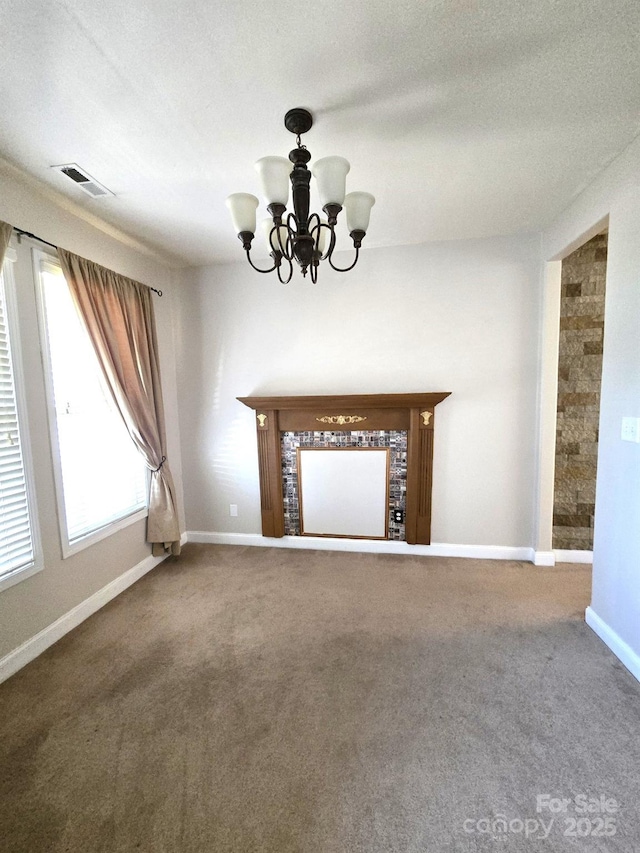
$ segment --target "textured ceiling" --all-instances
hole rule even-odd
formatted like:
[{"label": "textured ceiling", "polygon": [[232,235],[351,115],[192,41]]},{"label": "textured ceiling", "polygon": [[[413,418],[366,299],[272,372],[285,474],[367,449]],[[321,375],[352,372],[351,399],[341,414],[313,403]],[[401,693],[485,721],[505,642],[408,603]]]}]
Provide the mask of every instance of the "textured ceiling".
[{"label": "textured ceiling", "polygon": [[[169,0],[0,0],[3,51],[0,55],[0,155],[76,201],[80,206],[187,265],[240,258],[241,252],[223,201],[233,191],[260,193],[252,162],[268,153],[286,156],[294,140],[281,124],[287,108],[300,105],[313,110],[317,122],[305,139],[314,159],[336,153],[351,160],[348,188],[368,190],[378,198],[365,247],[513,233],[542,228],[632,140],[640,128],[640,2],[631,0],[608,3],[579,0],[441,0],[321,0],[315,3]],[[116,196],[92,200],[49,166],[76,161]]]}]

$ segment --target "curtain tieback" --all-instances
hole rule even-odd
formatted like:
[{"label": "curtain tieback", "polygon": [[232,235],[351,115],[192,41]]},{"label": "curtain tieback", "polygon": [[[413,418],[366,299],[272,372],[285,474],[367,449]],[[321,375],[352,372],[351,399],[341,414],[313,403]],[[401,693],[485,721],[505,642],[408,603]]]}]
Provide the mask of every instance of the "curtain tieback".
[{"label": "curtain tieback", "polygon": [[166,458],[167,457],[163,456],[160,464],[157,469],[152,469],[152,472],[155,473],[159,472],[163,466],[166,461]]}]

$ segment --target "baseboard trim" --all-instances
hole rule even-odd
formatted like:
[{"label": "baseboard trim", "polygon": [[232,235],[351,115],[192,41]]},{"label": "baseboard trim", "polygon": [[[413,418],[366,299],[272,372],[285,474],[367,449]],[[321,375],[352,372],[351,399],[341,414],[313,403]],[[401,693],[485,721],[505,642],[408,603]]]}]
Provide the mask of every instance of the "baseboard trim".
[{"label": "baseboard trim", "polygon": [[553,552],[556,562],[583,564],[593,564],[593,552],[589,550],[561,550],[554,550]]},{"label": "baseboard trim", "polygon": [[556,549],[552,551],[535,551],[533,561],[536,566],[554,566],[558,563],[589,564],[593,564],[593,552],[585,550],[568,550]]},{"label": "baseboard trim", "polygon": [[591,607],[587,607],[585,614],[585,621],[589,626],[629,671],[640,682],[640,655],[633,650],[606,622],[599,617]]},{"label": "baseboard trim", "polygon": [[310,550],[331,550],[366,553],[384,553],[409,555],[455,557],[523,561],[533,561],[533,548],[521,547],[472,545],[462,545],[439,543],[428,545],[410,545],[405,542],[389,540],[368,540],[302,536],[287,536],[280,538],[265,537],[259,534],[244,534],[198,531],[188,531],[187,536],[190,543],[287,548]]},{"label": "baseboard trim", "polygon": [[[21,645],[0,659],[0,684],[41,654],[70,631],[76,627],[114,598],[162,562],[167,556],[154,557],[150,555],[86,599]],[[188,537],[184,533],[181,538],[186,543]]]},{"label": "baseboard trim", "polygon": [[533,561],[536,566],[555,566],[556,559],[554,551],[535,551]]}]

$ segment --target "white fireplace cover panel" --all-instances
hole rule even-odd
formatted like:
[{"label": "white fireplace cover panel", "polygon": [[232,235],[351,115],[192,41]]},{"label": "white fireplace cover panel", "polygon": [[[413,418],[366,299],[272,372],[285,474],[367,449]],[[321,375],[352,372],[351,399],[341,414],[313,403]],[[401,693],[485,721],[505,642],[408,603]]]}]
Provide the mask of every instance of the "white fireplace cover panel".
[{"label": "white fireplace cover panel", "polygon": [[387,538],[388,526],[389,448],[307,449],[301,447],[298,451],[298,469],[300,496],[301,534],[372,538]]}]

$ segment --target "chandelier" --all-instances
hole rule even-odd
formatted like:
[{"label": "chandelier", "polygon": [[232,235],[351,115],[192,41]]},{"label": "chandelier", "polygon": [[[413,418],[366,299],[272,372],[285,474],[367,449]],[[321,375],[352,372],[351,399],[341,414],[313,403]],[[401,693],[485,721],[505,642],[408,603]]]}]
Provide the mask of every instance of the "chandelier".
[{"label": "chandelier", "polygon": [[[260,177],[270,217],[263,221],[264,233],[273,265],[268,269],[260,269],[251,260],[251,246],[256,232],[256,211],[259,203],[256,197],[247,193],[236,193],[229,196],[226,201],[237,233],[252,268],[261,273],[276,272],[281,283],[289,283],[293,274],[293,260],[297,262],[304,276],[309,272],[312,281],[316,283],[319,263],[327,259],[331,268],[339,272],[347,272],[357,264],[360,248],[368,227],[371,209],[375,202],[373,195],[365,192],[352,192],[345,196],[345,182],[351,165],[345,158],[334,156],[325,157],[315,162],[310,171],[307,167],[312,155],[301,142],[301,135],[312,127],[313,117],[305,108],[294,108],[285,113],[284,126],[296,136],[297,147],[289,153],[289,158],[270,156],[257,160],[255,167]],[[338,216],[344,206],[346,211],[347,225],[355,251],[355,258],[349,267],[339,268],[332,261],[336,240],[335,228]],[[310,182],[313,173],[326,219],[310,211]],[[285,217],[289,194],[289,182],[292,190],[293,210]]]}]

